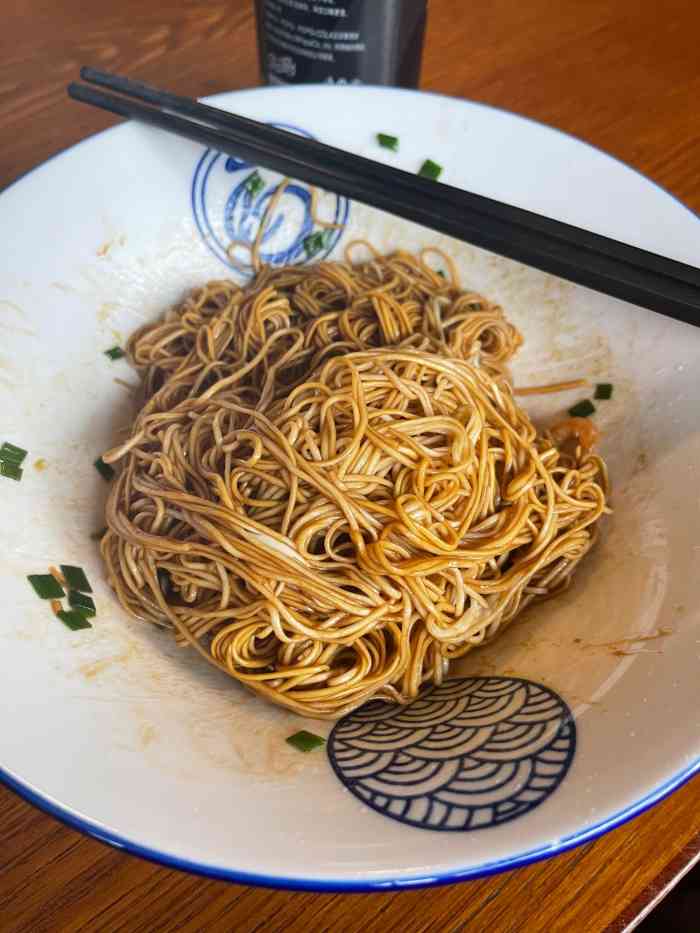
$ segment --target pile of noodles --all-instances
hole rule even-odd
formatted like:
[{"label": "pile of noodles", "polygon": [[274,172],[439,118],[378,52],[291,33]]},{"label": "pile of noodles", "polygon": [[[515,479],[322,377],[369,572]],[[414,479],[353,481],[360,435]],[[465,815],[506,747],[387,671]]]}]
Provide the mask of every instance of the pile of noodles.
[{"label": "pile of noodles", "polygon": [[540,436],[514,399],[505,366],[521,339],[497,306],[431,270],[426,258],[400,253],[355,265],[336,263],[262,271],[248,286],[214,281],[131,339],[129,354],[143,374],[147,398],[127,440],[103,459],[123,462],[109,499],[102,549],[111,582],[123,606],[137,618],[173,628],[179,643],[196,647],[209,661],[274,702],[311,717],[335,718],[372,697],[403,701],[415,696],[423,683],[442,681],[451,661],[492,637],[531,601],[561,591],[592,544],[599,519],[606,510],[607,477],[603,461],[581,445],[559,449],[550,435]]}]

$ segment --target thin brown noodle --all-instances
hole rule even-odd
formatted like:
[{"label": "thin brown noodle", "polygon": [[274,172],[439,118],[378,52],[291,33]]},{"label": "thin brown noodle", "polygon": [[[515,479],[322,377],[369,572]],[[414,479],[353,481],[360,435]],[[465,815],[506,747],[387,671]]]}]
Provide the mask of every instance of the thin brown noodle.
[{"label": "thin brown noodle", "polygon": [[[291,178],[285,177],[280,182],[273,192],[269,199],[257,230],[255,238],[252,243],[242,239],[236,239],[230,242],[226,251],[229,259],[235,267],[242,271],[247,271],[246,264],[237,256],[237,251],[241,249],[248,252],[250,265],[255,273],[259,272],[263,266],[261,253],[265,234],[275,214],[283,196],[291,182]],[[342,224],[335,223],[321,218],[318,213],[319,190],[313,185],[309,189],[310,195],[309,211],[313,229],[319,227],[324,230],[336,230],[342,228]]]},{"label": "thin brown noodle", "polygon": [[522,340],[496,304],[459,288],[453,268],[443,277],[422,258],[399,252],[385,259],[374,254],[362,264],[324,263],[309,267],[265,268],[244,288],[230,282],[212,282],[131,339],[128,352],[143,376],[147,399],[126,442],[103,457],[124,462],[109,497],[102,552],[120,603],[136,617],[172,628],[179,643],[195,647],[207,660],[274,702],[310,717],[335,718],[374,696],[403,702],[415,696],[423,683],[442,682],[450,661],[494,636],[531,601],[561,591],[592,544],[606,504],[607,481],[604,463],[580,444],[565,452],[550,436],[540,436],[514,399],[505,366]]}]

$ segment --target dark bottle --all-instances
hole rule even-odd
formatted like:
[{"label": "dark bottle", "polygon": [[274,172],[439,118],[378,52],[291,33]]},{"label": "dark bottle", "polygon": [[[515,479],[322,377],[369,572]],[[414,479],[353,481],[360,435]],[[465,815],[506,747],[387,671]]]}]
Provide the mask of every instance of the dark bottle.
[{"label": "dark bottle", "polygon": [[374,84],[416,87],[419,79],[426,15],[427,0],[256,0],[259,49],[261,68],[265,81],[270,84],[321,83],[350,84]]}]

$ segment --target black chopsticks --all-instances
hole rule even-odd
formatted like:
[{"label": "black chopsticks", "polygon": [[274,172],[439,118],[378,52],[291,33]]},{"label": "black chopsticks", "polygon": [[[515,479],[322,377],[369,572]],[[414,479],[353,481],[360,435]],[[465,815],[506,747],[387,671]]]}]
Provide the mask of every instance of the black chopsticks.
[{"label": "black chopsticks", "polygon": [[77,83],[69,84],[69,96],[122,116],[138,119],[211,147],[385,211],[539,269],[696,326],[700,326],[700,269],[534,213],[436,182],[306,138],[175,95],[126,78],[84,67],[80,75],[85,81],[117,92],[119,96]]}]

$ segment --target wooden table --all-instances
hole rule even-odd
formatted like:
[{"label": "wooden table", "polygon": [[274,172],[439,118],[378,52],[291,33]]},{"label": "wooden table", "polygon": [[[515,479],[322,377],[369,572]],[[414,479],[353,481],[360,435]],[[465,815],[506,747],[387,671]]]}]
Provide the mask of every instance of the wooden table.
[{"label": "wooden table", "polygon": [[[201,879],[144,862],[83,837],[0,788],[0,931],[13,931],[256,931],[479,931],[625,930],[632,926],[700,855],[700,780],[695,780],[650,812],[596,842],[527,869],[447,888],[376,895],[322,895],[265,891]],[[684,0],[654,0],[487,0],[431,0],[422,85],[427,89],[472,98],[525,114],[578,135],[643,171],[696,210],[700,210],[700,124],[697,101],[700,97],[700,5]],[[0,46],[0,187],[62,148],[111,123],[109,116],[67,102],[64,87],[84,62],[128,73],[186,94],[201,95],[258,83],[252,3],[245,0],[97,0],[3,0]]]}]

